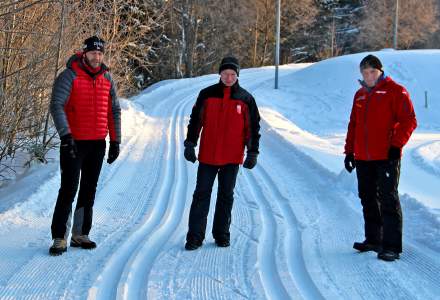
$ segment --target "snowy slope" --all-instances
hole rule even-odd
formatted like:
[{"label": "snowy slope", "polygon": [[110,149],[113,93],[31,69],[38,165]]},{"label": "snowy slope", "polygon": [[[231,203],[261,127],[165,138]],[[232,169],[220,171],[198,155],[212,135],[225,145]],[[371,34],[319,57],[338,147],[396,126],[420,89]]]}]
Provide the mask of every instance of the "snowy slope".
[{"label": "snowy slope", "polygon": [[[47,253],[50,242],[50,222],[59,184],[59,171],[49,171],[45,182],[28,180],[32,193],[24,196],[17,182],[17,190],[8,189],[8,199],[16,197],[14,206],[9,205],[0,210],[0,299],[290,299],[436,299],[440,290],[440,240],[439,201],[436,189],[440,183],[438,165],[440,133],[438,97],[425,111],[424,100],[413,96],[420,125],[406,150],[402,171],[401,191],[404,214],[404,252],[399,262],[387,263],[377,260],[374,254],[358,254],[351,248],[353,241],[363,239],[361,207],[356,195],[355,175],[342,172],[342,153],[343,141],[353,94],[357,87],[357,65],[364,53],[325,61],[312,65],[294,65],[281,67],[280,90],[273,90],[273,68],[243,70],[240,75],[240,83],[255,95],[262,114],[262,134],[259,164],[253,171],[241,169],[238,177],[231,232],[231,247],[227,249],[216,248],[209,234],[202,249],[187,253],[183,247],[197,166],[184,161],[182,146],[190,111],[199,90],[218,81],[217,75],[163,82],[152,87],[131,101],[123,101],[123,126],[124,136],[120,158],[112,165],[103,167],[96,198],[92,234],[99,247],[92,251],[72,249],[60,257],[49,257]],[[379,52],[391,77],[409,86],[410,93],[416,95],[428,89],[438,96],[438,86],[431,78],[438,69],[440,51]]]},{"label": "snowy slope", "polygon": [[[351,109],[354,93],[360,86],[357,80],[361,78],[358,65],[361,59],[369,53],[361,53],[329,59],[310,66],[298,72],[288,75],[280,80],[281,89],[273,94],[273,90],[267,90],[260,97],[264,105],[273,105],[302,129],[320,134],[333,134],[337,132],[345,132],[348,118],[347,113]],[[440,50],[426,50],[392,51],[371,52],[382,60],[385,73],[407,88],[413,101],[419,125],[417,130],[440,132],[440,87],[438,83],[440,63]],[[425,91],[428,91],[428,109],[425,108]]]},{"label": "snowy slope", "polygon": [[417,161],[428,170],[436,175],[440,176],[440,141],[435,141],[433,142],[429,142],[426,144],[419,146],[413,153],[414,159]]},{"label": "snowy slope", "polygon": [[[350,176],[343,171],[342,156],[345,135],[354,94],[359,87],[358,79],[361,77],[358,66],[361,59],[369,53],[361,53],[329,59],[306,67],[297,72],[287,74],[281,78],[280,90],[272,91],[273,82],[269,82],[255,92],[260,104],[266,107],[264,116],[270,119],[272,128],[279,134],[302,150],[327,169],[349,181]],[[407,193],[434,210],[440,215],[440,198],[438,194],[439,176],[431,176],[438,166],[433,156],[438,155],[438,148],[429,145],[440,140],[440,86],[438,82],[438,71],[440,67],[440,50],[422,50],[400,51],[388,50],[373,53],[382,60],[385,73],[407,88],[413,101],[419,126],[404,151],[400,189],[400,193]],[[428,91],[428,108],[425,108],[425,91]],[[428,147],[434,151],[421,151],[420,147]]]}]

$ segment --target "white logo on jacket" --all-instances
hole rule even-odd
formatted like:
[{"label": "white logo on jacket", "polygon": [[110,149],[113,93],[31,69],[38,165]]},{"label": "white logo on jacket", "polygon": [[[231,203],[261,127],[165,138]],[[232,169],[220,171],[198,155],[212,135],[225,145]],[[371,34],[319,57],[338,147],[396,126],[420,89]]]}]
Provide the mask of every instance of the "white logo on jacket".
[{"label": "white logo on jacket", "polygon": [[237,113],[240,114],[242,113],[242,110],[241,105],[237,104],[236,109],[237,109]]}]

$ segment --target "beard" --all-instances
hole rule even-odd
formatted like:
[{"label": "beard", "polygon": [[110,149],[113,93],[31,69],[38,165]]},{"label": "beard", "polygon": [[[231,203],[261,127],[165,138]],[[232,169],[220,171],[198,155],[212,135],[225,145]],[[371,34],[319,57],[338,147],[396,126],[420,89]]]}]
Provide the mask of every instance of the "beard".
[{"label": "beard", "polygon": [[85,54],[84,58],[85,62],[91,67],[95,69],[96,68],[97,68],[101,67],[102,63],[102,61],[95,59],[89,60]]}]

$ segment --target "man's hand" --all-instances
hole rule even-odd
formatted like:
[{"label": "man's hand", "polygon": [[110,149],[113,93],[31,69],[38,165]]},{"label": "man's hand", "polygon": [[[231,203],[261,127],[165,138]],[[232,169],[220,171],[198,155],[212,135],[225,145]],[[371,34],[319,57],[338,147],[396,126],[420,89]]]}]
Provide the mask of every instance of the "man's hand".
[{"label": "man's hand", "polygon": [[61,137],[61,143],[60,147],[63,152],[67,153],[70,158],[75,159],[77,155],[77,148],[74,140],[71,134],[68,134]]},{"label": "man's hand", "polygon": [[111,141],[110,143],[110,147],[109,147],[107,163],[110,164],[111,164],[116,160],[119,155],[120,151],[119,147],[119,143],[117,142]]},{"label": "man's hand", "polygon": [[255,167],[257,163],[257,161],[258,153],[254,152],[248,152],[246,156],[246,158],[243,164],[243,167],[249,169],[251,169]]},{"label": "man's hand", "polygon": [[388,159],[391,160],[399,160],[401,157],[401,149],[397,147],[393,146],[392,145],[389,149],[388,154]]},{"label": "man's hand", "polygon": [[194,163],[197,161],[197,157],[195,153],[195,147],[196,145],[188,141],[185,141],[184,144],[185,148],[184,152],[184,156],[186,160],[191,162]]},{"label": "man's hand", "polygon": [[350,153],[351,154],[347,154],[344,160],[345,168],[350,174],[355,168],[355,161],[354,154]]}]

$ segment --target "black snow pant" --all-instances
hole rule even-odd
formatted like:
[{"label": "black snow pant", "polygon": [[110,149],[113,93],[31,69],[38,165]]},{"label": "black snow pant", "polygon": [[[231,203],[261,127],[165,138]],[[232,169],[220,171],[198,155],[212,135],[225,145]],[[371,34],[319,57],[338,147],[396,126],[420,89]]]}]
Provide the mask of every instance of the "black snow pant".
[{"label": "black snow pant", "polygon": [[193,197],[189,218],[189,228],[186,241],[201,245],[205,237],[207,218],[209,211],[211,193],[215,178],[218,173],[218,188],[216,205],[212,232],[214,239],[221,241],[229,241],[230,235],[231,214],[234,198],[234,189],[239,168],[239,164],[229,164],[222,166],[217,166],[200,163],[198,169],[196,186]]},{"label": "black snow pant", "polygon": [[400,160],[382,160],[380,161],[356,161],[356,166],[358,182],[358,190],[363,208],[363,213],[365,225],[365,236],[367,241],[371,243],[382,245],[384,250],[390,250],[398,253],[402,253],[402,212],[398,192],[398,188],[400,173]]},{"label": "black snow pant", "polygon": [[91,229],[92,223],[93,208],[96,189],[105,153],[106,145],[105,140],[83,140],[79,141],[75,141],[77,148],[77,153],[76,158],[71,158],[68,152],[63,149],[60,150],[61,183],[51,225],[52,238],[68,238],[72,205],[80,182],[80,187],[74,217],[72,232],[73,235],[88,235]]}]

